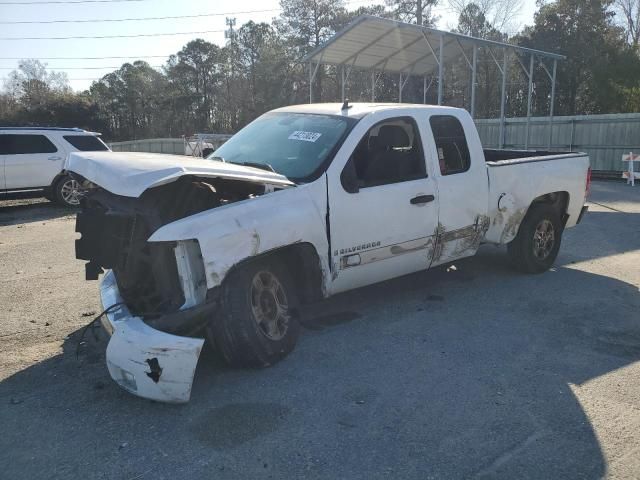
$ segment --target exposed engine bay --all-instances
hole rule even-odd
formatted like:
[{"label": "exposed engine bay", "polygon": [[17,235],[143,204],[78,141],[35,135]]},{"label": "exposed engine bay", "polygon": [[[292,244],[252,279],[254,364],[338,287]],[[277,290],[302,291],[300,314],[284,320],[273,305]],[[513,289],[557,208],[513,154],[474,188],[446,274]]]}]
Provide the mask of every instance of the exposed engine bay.
[{"label": "exposed engine bay", "polygon": [[82,234],[76,242],[76,258],[88,261],[85,266],[87,280],[96,280],[105,269],[113,269],[121,296],[133,315],[152,318],[176,312],[185,305],[185,295],[180,281],[175,252],[176,242],[148,242],[149,237],[160,227],[191,215],[235,202],[252,198],[273,191],[273,187],[257,183],[231,179],[203,177],[185,175],[175,181],[148,189],[138,198],[116,195],[86,181],[82,182],[88,187],[81,202],[81,211],[77,214],[76,231]]}]

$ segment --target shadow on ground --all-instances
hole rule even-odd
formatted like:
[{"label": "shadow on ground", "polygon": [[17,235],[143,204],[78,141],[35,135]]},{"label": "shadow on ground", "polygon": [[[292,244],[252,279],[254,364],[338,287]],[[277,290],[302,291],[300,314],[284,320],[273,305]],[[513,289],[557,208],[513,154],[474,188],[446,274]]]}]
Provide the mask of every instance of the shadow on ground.
[{"label": "shadow on ground", "polygon": [[563,236],[563,243],[571,244],[570,248],[561,248],[560,255],[555,265],[563,265],[575,261],[591,260],[634,251],[640,250],[640,213],[630,213],[608,210],[606,211],[589,211],[585,216],[583,222],[574,229],[567,229]]},{"label": "shadow on ground", "polygon": [[75,216],[76,210],[58,204],[42,198],[27,198],[19,196],[14,196],[8,197],[0,195],[0,226],[20,224],[45,221],[67,216]]},{"label": "shadow on ground", "polygon": [[26,369],[0,383],[0,462],[8,478],[390,478],[601,478],[607,470],[597,437],[569,385],[587,382],[640,359],[640,296],[635,286],[611,278],[564,267],[536,276],[516,275],[508,267],[502,250],[485,247],[477,257],[458,262],[455,270],[442,268],[397,279],[342,295],[307,309],[304,315],[305,330],[295,351],[280,364],[265,370],[234,370],[223,366],[210,351],[202,355],[190,403],[179,407],[138,399],[122,391],[108,378],[103,357],[105,339],[89,341],[75,360],[77,333],[64,343],[64,353]]}]

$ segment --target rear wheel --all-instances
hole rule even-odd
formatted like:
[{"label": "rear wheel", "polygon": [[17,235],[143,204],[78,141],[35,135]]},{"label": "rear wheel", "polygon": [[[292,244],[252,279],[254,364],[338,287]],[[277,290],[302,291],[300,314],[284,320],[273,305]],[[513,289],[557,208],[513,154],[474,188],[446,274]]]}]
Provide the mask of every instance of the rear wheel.
[{"label": "rear wheel", "polygon": [[220,317],[214,320],[207,328],[207,336],[227,362],[234,366],[264,367],[272,365],[286,356],[295,346],[300,329],[296,316],[297,300],[290,276],[285,268],[277,262],[255,261],[231,273],[223,286],[223,307]]},{"label": "rear wheel", "polygon": [[526,273],[541,273],[549,269],[553,264],[557,256],[560,247],[563,230],[558,212],[553,206],[546,204],[537,204],[530,208],[522,223],[515,239],[508,244],[508,252],[513,264],[517,269]]},{"label": "rear wheel", "polygon": [[78,181],[68,176],[62,176],[56,183],[54,189],[55,198],[58,203],[70,207],[75,207],[79,206],[80,200],[80,185]]}]

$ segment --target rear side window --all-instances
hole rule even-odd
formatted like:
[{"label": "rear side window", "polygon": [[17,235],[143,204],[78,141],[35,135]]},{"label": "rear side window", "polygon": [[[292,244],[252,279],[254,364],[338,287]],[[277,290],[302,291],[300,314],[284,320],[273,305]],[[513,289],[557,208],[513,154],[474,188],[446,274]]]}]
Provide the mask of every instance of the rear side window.
[{"label": "rear side window", "polygon": [[90,135],[67,135],[62,137],[75,148],[80,151],[107,151],[108,147],[100,140],[96,136]]},{"label": "rear side window", "polygon": [[430,117],[430,124],[434,137],[440,169],[442,175],[448,175],[465,172],[470,168],[470,155],[466,139],[463,128],[460,122],[456,117],[447,115],[439,115]]},{"label": "rear side window", "polygon": [[0,136],[0,154],[11,155],[49,153],[54,153],[58,151],[55,145],[44,135],[28,134],[4,134]]}]

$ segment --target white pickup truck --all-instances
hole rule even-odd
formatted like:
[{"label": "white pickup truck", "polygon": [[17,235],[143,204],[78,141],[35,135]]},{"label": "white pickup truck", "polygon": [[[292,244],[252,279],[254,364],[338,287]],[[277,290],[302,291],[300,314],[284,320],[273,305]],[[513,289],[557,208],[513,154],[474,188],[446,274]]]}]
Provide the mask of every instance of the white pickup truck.
[{"label": "white pickup truck", "polygon": [[204,160],[144,153],[79,153],[71,154],[67,168],[85,189],[77,222],[76,256],[86,261],[87,279],[96,279],[106,269],[101,285],[102,302],[106,311],[101,321],[111,335],[107,350],[107,365],[112,378],[124,389],[142,397],[169,402],[188,402],[198,357],[206,337],[230,364],[263,367],[280,360],[293,349],[299,333],[298,306],[342,292],[475,255],[480,243],[504,244],[517,269],[535,274],[549,269],[557,255],[563,230],[580,222],[589,185],[589,158],[583,153],[484,150],[469,113],[457,108],[400,104],[318,104],[281,108],[259,117]]}]

